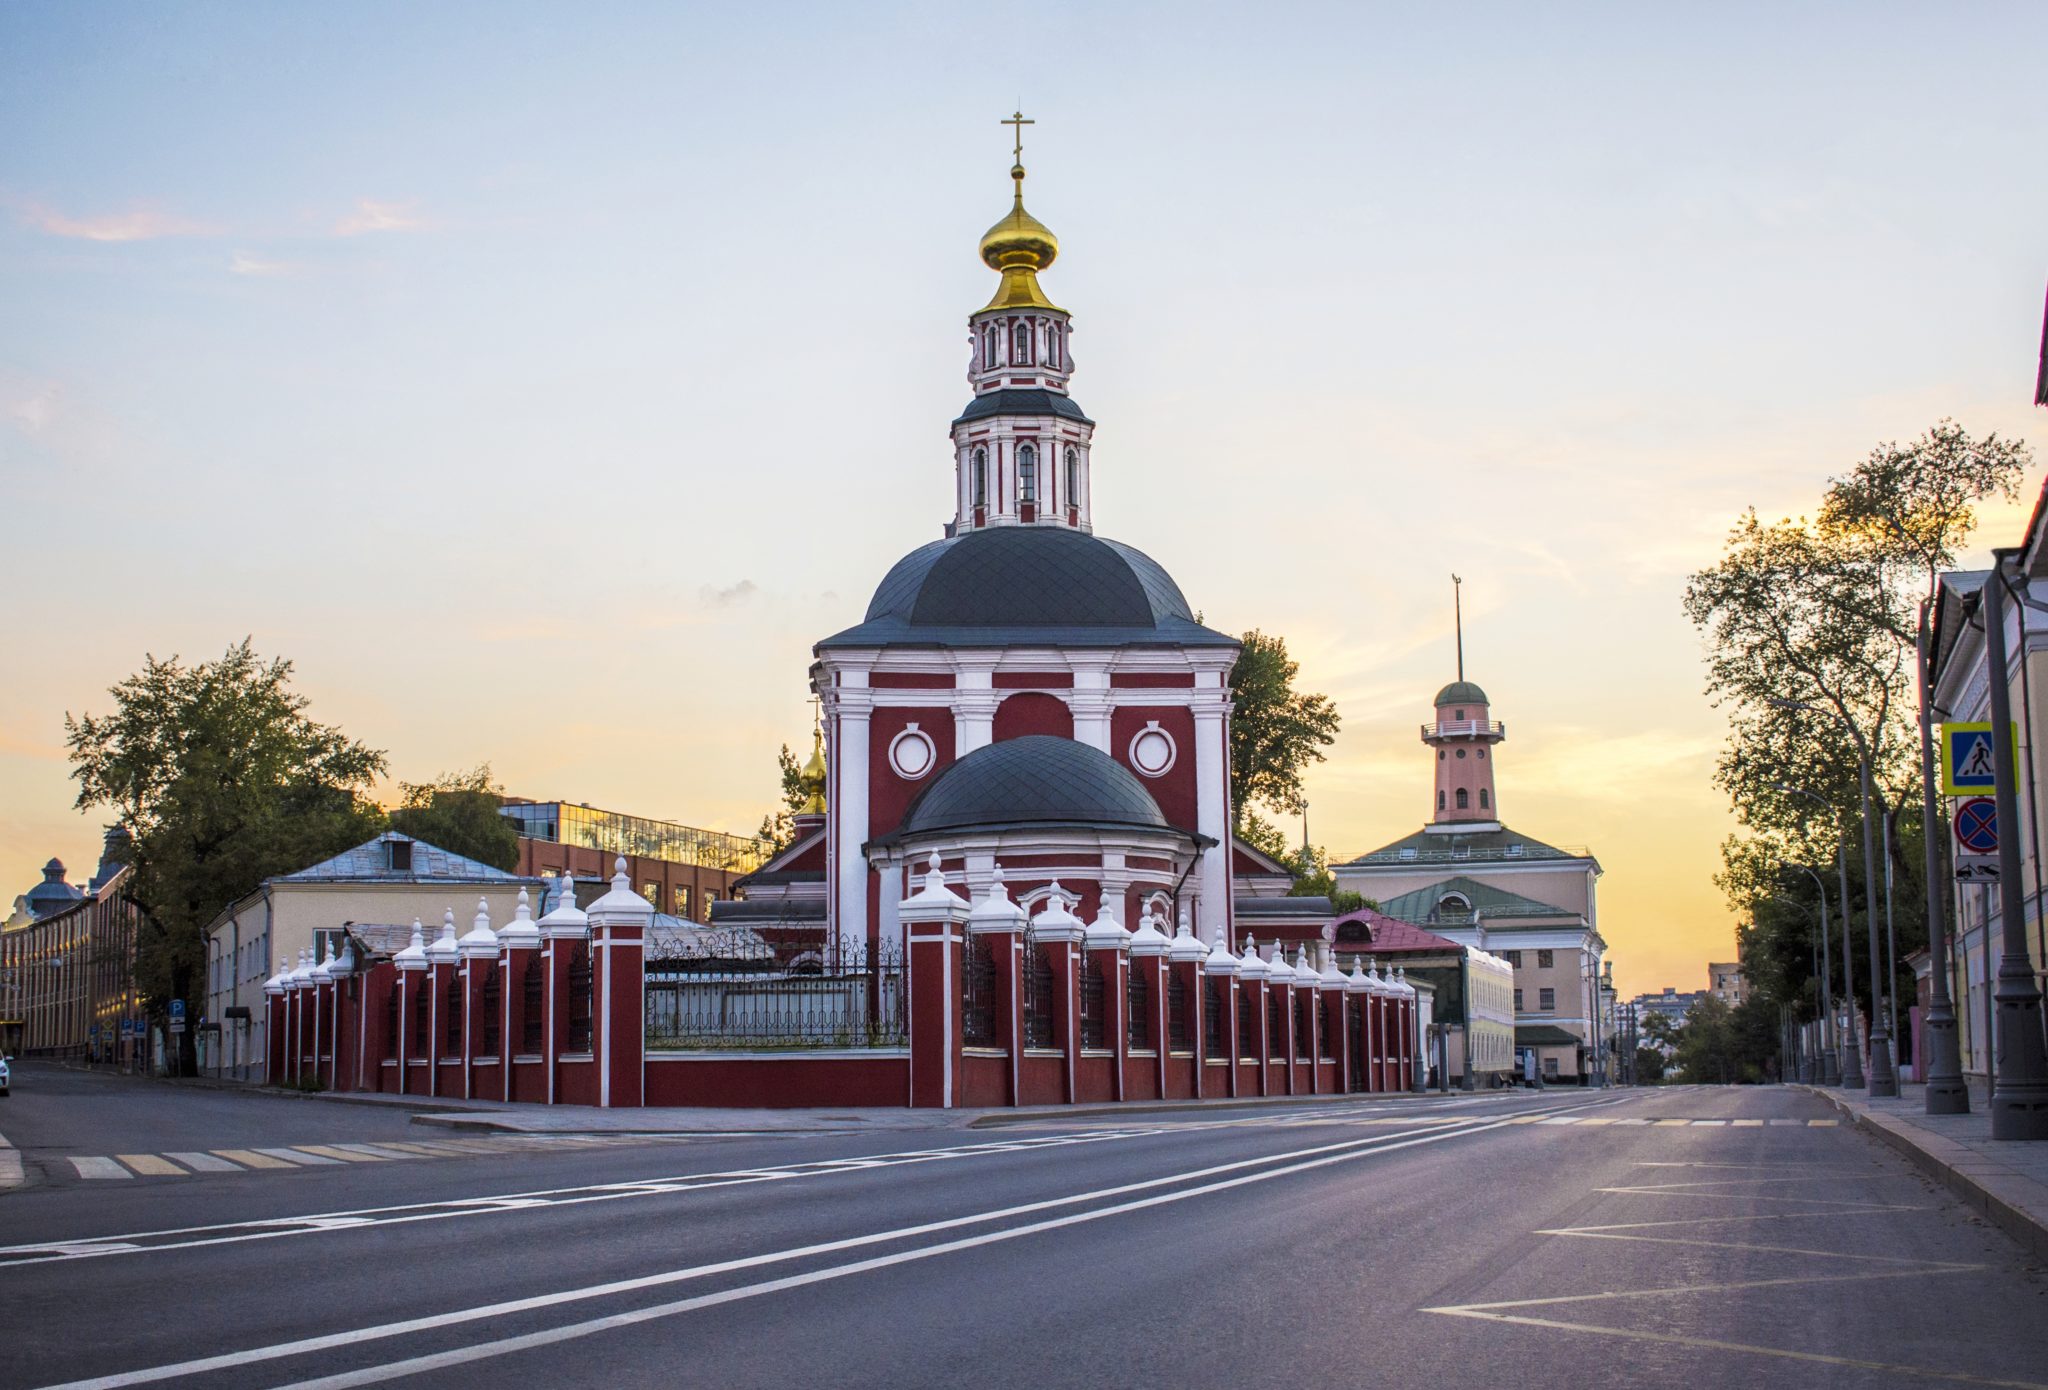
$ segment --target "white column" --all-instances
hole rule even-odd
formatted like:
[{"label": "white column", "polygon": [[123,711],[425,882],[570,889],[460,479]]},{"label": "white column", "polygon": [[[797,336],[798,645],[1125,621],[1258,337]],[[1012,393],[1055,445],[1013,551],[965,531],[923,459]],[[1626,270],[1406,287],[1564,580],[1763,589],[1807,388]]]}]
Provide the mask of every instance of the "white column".
[{"label": "white column", "polygon": [[1218,842],[1204,852],[1197,876],[1203,902],[1203,936],[1213,944],[1218,939],[1230,944],[1228,933],[1231,895],[1227,719],[1230,703],[1221,671],[1199,671],[1193,707],[1197,788],[1197,830]]},{"label": "white column", "polygon": [[964,665],[956,671],[956,690],[953,703],[955,719],[955,756],[960,759],[992,742],[992,721],[999,699],[992,687],[993,661],[978,665]]},{"label": "white column", "polygon": [[900,905],[903,899],[903,864],[899,857],[891,856],[880,870],[879,905],[879,941],[895,944],[903,954],[899,957],[907,960],[907,945],[900,913]]},{"label": "white column", "polygon": [[835,862],[837,912],[833,923],[840,941],[864,947],[867,931],[867,878],[869,869],[861,848],[868,837],[869,758],[871,694],[866,688],[866,670],[841,670],[841,685],[834,688],[837,740],[833,762],[836,785],[832,802],[836,827]]},{"label": "white column", "polygon": [[1116,754],[1111,745],[1110,677],[1106,666],[1085,667],[1076,665],[1073,672],[1074,687],[1068,701],[1076,741],[1089,745],[1114,758]]}]

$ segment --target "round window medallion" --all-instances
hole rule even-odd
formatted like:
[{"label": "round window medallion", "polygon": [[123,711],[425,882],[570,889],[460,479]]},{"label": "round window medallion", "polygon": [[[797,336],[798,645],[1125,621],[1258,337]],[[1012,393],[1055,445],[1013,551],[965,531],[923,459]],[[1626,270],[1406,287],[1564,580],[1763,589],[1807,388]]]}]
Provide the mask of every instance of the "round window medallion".
[{"label": "round window medallion", "polygon": [[936,763],[936,748],[929,736],[922,732],[913,722],[893,739],[889,747],[889,759],[894,772],[907,780],[916,780],[927,774]]},{"label": "round window medallion", "polygon": [[1133,739],[1129,747],[1129,756],[1134,769],[1147,777],[1160,777],[1172,768],[1177,758],[1177,747],[1170,734],[1163,730],[1156,721],[1150,721]]}]

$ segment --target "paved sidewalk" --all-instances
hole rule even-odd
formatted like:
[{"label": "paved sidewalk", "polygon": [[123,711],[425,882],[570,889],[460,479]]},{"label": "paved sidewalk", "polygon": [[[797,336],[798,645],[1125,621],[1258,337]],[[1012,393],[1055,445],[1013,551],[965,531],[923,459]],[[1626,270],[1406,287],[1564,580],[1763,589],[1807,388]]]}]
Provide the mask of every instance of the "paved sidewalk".
[{"label": "paved sidewalk", "polygon": [[1812,1092],[1842,1110],[1860,1128],[1866,1129],[1942,1182],[2034,1254],[2048,1259],[2048,1143],[1992,1140],[1989,1114],[1979,1098],[1973,1095],[1971,1114],[1933,1117],[1925,1112],[1924,1086],[1906,1084],[1897,1099],[1871,1099],[1861,1092],[1806,1085],[1794,1087]]}]

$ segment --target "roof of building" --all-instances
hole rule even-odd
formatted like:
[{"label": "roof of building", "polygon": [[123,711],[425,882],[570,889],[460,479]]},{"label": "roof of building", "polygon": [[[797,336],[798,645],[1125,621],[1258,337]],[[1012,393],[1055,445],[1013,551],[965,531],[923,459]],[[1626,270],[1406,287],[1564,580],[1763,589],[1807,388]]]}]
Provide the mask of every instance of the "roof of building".
[{"label": "roof of building", "polygon": [[1990,570],[1948,571],[1940,575],[1931,628],[1934,667],[1938,673],[1945,671],[1956,647],[1976,610],[1984,584],[1990,576]]},{"label": "roof of building", "polygon": [[1444,686],[1437,694],[1433,703],[1437,706],[1453,704],[1471,704],[1486,705],[1490,703],[1486,692],[1474,682],[1460,679]]},{"label": "roof of building", "polygon": [[828,906],[825,897],[778,897],[718,900],[711,904],[711,923],[716,927],[737,926],[759,927],[783,925],[821,925],[827,920]]},{"label": "roof of building", "polygon": [[1088,418],[1074,400],[1064,393],[1041,389],[999,389],[975,397],[953,423],[957,425],[991,417],[1009,415],[1055,416],[1093,425],[1093,421]]},{"label": "roof of building", "polygon": [[24,896],[29,910],[39,919],[65,910],[85,900],[85,894],[65,880],[66,869],[61,860],[54,857],[44,867],[44,880],[32,887]]},{"label": "roof of building", "polygon": [[[1462,954],[1465,948],[1457,942],[1428,931],[1410,922],[1370,908],[1363,908],[1336,918],[1332,925],[1338,945],[1362,946],[1377,954],[1424,953]],[[1355,932],[1347,934],[1346,927],[1364,928],[1364,942],[1357,941]]]},{"label": "roof of building", "polygon": [[[1578,913],[1548,904],[1463,876],[1457,876],[1394,897],[1381,904],[1384,913],[1410,923],[1464,924],[1482,918],[1552,917],[1578,919]],[[1470,904],[1470,910],[1441,908],[1442,901],[1454,894]]]},{"label": "roof of building", "polygon": [[931,542],[899,560],[877,588],[862,623],[818,642],[818,649],[872,646],[980,646],[1030,644],[1090,647],[1147,645],[1236,647],[1237,640],[1196,622],[1183,594],[1161,566],[1134,548],[1063,526],[1002,526]]},{"label": "roof of building", "polygon": [[1522,1025],[1518,1024],[1514,1031],[1516,1046],[1578,1046],[1584,1041],[1578,1036],[1559,1026],[1552,1024],[1540,1024]]},{"label": "roof of building", "polygon": [[909,835],[937,831],[1048,825],[1168,830],[1172,828],[1137,776],[1091,745],[1050,735],[1030,735],[997,742],[974,751],[942,770],[911,804],[896,832],[876,842],[890,843]]},{"label": "roof of building", "polygon": [[1398,864],[1504,860],[1546,860],[1593,859],[1589,849],[1556,847],[1500,824],[1489,829],[1470,832],[1423,829],[1336,867],[1377,866],[1388,863]]},{"label": "roof of building", "polygon": [[1289,895],[1274,897],[1239,896],[1234,898],[1233,913],[1238,921],[1254,925],[1274,921],[1312,920],[1319,923],[1328,920],[1334,909],[1329,897],[1319,895]]},{"label": "roof of building", "polygon": [[[301,870],[274,878],[273,882],[457,883],[481,882],[510,885],[535,885],[539,880],[510,873],[394,831],[388,831],[371,840]],[[397,871],[389,866],[389,852],[383,847],[392,842],[411,842],[411,868]]]}]

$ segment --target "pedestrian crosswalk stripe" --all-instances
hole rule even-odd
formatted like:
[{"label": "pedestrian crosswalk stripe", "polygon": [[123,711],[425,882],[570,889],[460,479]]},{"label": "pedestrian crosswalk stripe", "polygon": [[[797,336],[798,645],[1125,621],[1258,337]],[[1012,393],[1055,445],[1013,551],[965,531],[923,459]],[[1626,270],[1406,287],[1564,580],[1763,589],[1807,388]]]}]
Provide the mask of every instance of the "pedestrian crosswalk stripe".
[{"label": "pedestrian crosswalk stripe", "polygon": [[397,1148],[363,1143],[337,1143],[328,1147],[361,1154],[378,1159],[408,1158],[415,1156]]},{"label": "pedestrian crosswalk stripe", "polygon": [[1691,1122],[1696,1126],[1718,1127],[1723,1125],[1725,1121],[1718,1119],[1699,1119]]},{"label": "pedestrian crosswalk stripe", "polygon": [[330,1145],[295,1145],[298,1153],[322,1157],[330,1161],[357,1162],[380,1162],[385,1160],[381,1157],[352,1151],[348,1149]]},{"label": "pedestrian crosswalk stripe", "polygon": [[172,1152],[165,1155],[197,1172],[235,1172],[242,1171],[238,1165],[207,1153],[199,1152]]},{"label": "pedestrian crosswalk stripe", "polygon": [[69,1161],[82,1179],[129,1179],[134,1175],[110,1158],[102,1157],[71,1157]]},{"label": "pedestrian crosswalk stripe", "polygon": [[139,1174],[146,1176],[182,1176],[187,1171],[177,1165],[157,1156],[148,1154],[117,1154],[119,1160]]},{"label": "pedestrian crosswalk stripe", "polygon": [[1807,1122],[1809,1127],[1836,1127],[1837,1121],[1833,1119],[1812,1119]]},{"label": "pedestrian crosswalk stripe", "polygon": [[291,1148],[264,1148],[255,1151],[297,1166],[330,1165],[339,1164],[342,1160],[318,1155]]},{"label": "pedestrian crosswalk stripe", "polygon": [[1764,1121],[1760,1119],[1755,1119],[1736,1119],[1731,1122],[1733,1126],[1740,1127],[1759,1127],[1763,1125]]},{"label": "pedestrian crosswalk stripe", "polygon": [[290,1162],[276,1157],[253,1151],[240,1149],[228,1149],[213,1151],[219,1156],[249,1168],[260,1169],[279,1169],[297,1166]]},{"label": "pedestrian crosswalk stripe", "polygon": [[443,1158],[451,1156],[449,1152],[416,1142],[382,1141],[377,1147],[381,1149],[396,1150],[419,1156],[435,1158]]},{"label": "pedestrian crosswalk stripe", "polygon": [[1663,1118],[1652,1121],[1653,1126],[1662,1127],[1687,1126],[1690,1122],[1683,1119]]},{"label": "pedestrian crosswalk stripe", "polygon": [[1791,1118],[1773,1118],[1768,1121],[1771,1126],[1799,1126],[1803,1123],[1800,1120]]}]

